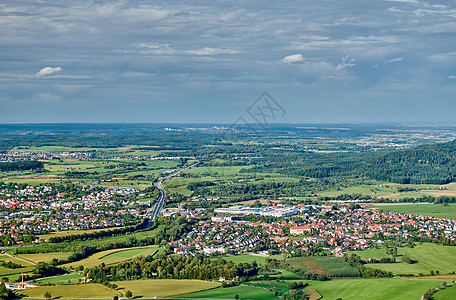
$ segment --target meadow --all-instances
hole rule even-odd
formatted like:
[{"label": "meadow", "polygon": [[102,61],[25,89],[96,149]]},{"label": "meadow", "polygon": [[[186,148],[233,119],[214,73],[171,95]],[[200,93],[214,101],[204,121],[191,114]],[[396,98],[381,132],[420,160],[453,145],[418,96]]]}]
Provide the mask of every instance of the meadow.
[{"label": "meadow", "polygon": [[145,256],[152,255],[156,254],[158,250],[158,246],[139,247],[128,248],[114,249],[98,252],[82,260],[62,265],[64,266],[62,267],[73,268],[83,265],[86,268],[90,268],[98,265],[104,262],[106,265],[118,263],[129,260],[135,257],[140,256]]},{"label": "meadow", "polygon": [[449,285],[431,294],[430,300],[439,300],[456,299],[456,285],[454,284],[450,285]]},{"label": "meadow", "polygon": [[[108,298],[112,299],[113,296],[125,296],[126,291],[132,291],[134,298],[168,297],[183,294],[197,292],[220,287],[221,283],[196,280],[189,280],[155,279],[152,280],[112,281],[119,287],[115,290],[110,289],[100,284],[91,283],[87,284],[70,284],[51,286],[42,286],[20,291],[21,295],[33,298],[43,298],[44,292],[50,292],[53,299],[78,298],[76,299],[101,298]],[[71,274],[45,280],[41,282],[49,282],[53,283],[71,280],[76,281],[82,276],[79,274]]]},{"label": "meadow", "polygon": [[265,289],[258,288],[246,286],[237,286],[235,287],[223,288],[219,288],[198,292],[191,293],[187,294],[179,295],[179,298],[199,298],[222,299],[234,299],[236,295],[239,295],[240,299],[263,300],[279,300],[279,298],[269,291]]},{"label": "meadow", "polygon": [[[265,256],[261,256],[245,254],[240,254],[242,255],[236,255],[219,257],[225,260],[234,262],[235,263],[251,263],[252,261],[256,261],[258,265],[265,265],[266,263],[266,259],[283,259],[283,255],[272,255],[267,257]],[[219,259],[217,258],[210,258],[213,260]]]},{"label": "meadow", "polygon": [[398,213],[402,213],[419,215],[430,216],[441,218],[456,219],[456,204],[452,203],[447,205],[439,204],[419,204],[397,205],[393,205],[369,206],[369,208],[374,208],[378,210],[395,212]]},{"label": "meadow", "polygon": [[49,292],[53,299],[63,299],[74,298],[76,297],[80,299],[105,298],[109,297],[111,299],[115,296],[120,296],[120,293],[112,290],[100,284],[92,283],[81,285],[66,285],[48,286],[44,286],[18,291],[17,294],[33,298],[37,298],[44,299],[44,293]]},{"label": "meadow", "polygon": [[74,230],[70,230],[54,232],[39,235],[38,237],[46,241],[51,237],[60,237],[67,236],[84,234],[88,234],[96,232],[108,231],[114,229],[123,228],[121,227],[108,227],[110,228],[96,229]]},{"label": "meadow", "polygon": [[111,282],[118,285],[118,289],[123,295],[128,289],[132,292],[134,297],[152,298],[155,297],[167,297],[210,289],[216,288],[220,286],[220,283],[197,280],[191,280],[153,279],[151,280],[118,281]]},{"label": "meadow", "polygon": [[59,276],[49,278],[40,280],[36,280],[36,282],[41,283],[66,283],[70,282],[73,283],[77,283],[84,280],[84,276],[80,273],[70,273],[72,274],[67,274]]},{"label": "meadow", "polygon": [[392,300],[415,299],[419,299],[422,294],[427,290],[442,284],[443,280],[417,280],[397,278],[386,278],[384,279],[333,279],[329,281],[303,281],[309,284],[308,288],[314,289],[322,295],[323,299],[334,299],[338,298],[354,300]]},{"label": "meadow", "polygon": [[11,269],[6,267],[0,266],[0,276],[4,276],[24,273],[29,272],[33,270],[33,265],[30,263],[14,258],[4,255],[0,255],[0,260],[2,260],[6,262],[12,262],[16,264],[20,264],[24,267],[22,268]]},{"label": "meadow", "polygon": [[309,272],[328,276],[355,277],[359,276],[359,270],[346,262],[344,258],[337,257],[319,256],[314,256],[312,257],[295,257],[284,260],[288,265],[287,270],[298,273],[304,273]]},{"label": "meadow", "polygon": [[[354,300],[390,300],[419,299],[422,294],[427,290],[442,284],[443,280],[415,280],[399,278],[387,278],[383,279],[333,279],[329,281],[309,281],[307,280],[301,281],[310,285],[306,289],[316,290],[322,297],[322,299],[336,299],[338,298]],[[206,298],[233,299],[237,293],[241,299],[278,299],[273,293],[266,290],[243,286],[238,286],[229,288],[221,288],[178,296],[181,298]],[[260,287],[272,288],[275,285],[279,285],[277,290],[282,292],[286,291],[287,287],[271,281],[257,281],[246,283],[249,285],[256,285]],[[285,281],[286,284],[294,281]]]},{"label": "meadow", "polygon": [[[420,275],[418,273],[429,274],[431,270],[438,270],[441,274],[445,274],[456,271],[456,247],[439,245],[430,243],[423,243],[422,245],[418,245],[413,248],[405,247],[397,248],[398,252],[397,263],[377,264],[369,264],[366,266],[392,272],[394,274],[409,274]],[[349,253],[355,253],[364,259],[373,258],[378,258],[387,257],[383,248],[378,249],[369,249],[362,251],[354,251]],[[401,261],[401,255],[409,255],[412,260],[416,260],[418,262],[412,264],[408,264]]]}]

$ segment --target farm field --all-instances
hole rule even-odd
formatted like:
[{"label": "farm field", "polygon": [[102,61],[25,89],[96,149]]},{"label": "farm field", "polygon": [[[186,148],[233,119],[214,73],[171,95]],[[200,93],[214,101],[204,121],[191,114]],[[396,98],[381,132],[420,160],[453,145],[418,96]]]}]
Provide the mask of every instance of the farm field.
[{"label": "farm field", "polygon": [[103,263],[107,265],[121,262],[129,260],[137,256],[144,256],[151,255],[155,254],[158,250],[158,246],[148,246],[139,248],[135,247],[131,248],[127,248],[113,249],[100,252],[94,254],[82,260],[62,265],[67,268],[76,267],[82,265],[87,268],[93,267]]},{"label": "farm field", "polygon": [[37,282],[42,283],[66,283],[69,281],[73,283],[76,283],[80,281],[78,280],[84,279],[84,276],[82,274],[78,273],[71,273],[73,274],[68,274],[60,276],[50,278],[41,280],[37,280]]},{"label": "farm field", "polygon": [[396,212],[399,213],[415,214],[419,215],[430,216],[441,218],[456,219],[456,204],[452,203],[445,206],[442,204],[424,204],[402,205],[392,205],[372,206],[368,208],[375,208],[379,210]]},{"label": "farm field", "polygon": [[6,267],[0,266],[0,276],[19,274],[23,272],[29,272],[33,269],[33,265],[24,261],[14,258],[4,255],[0,255],[0,260],[2,260],[6,262],[12,262],[24,266],[23,268],[11,269]]},{"label": "farm field", "polygon": [[[280,293],[282,294],[288,291],[289,289],[288,287],[289,281],[254,281],[250,282],[247,282],[246,285],[255,287],[264,288],[268,289],[270,291],[275,290]],[[309,296],[310,300],[319,299],[321,298],[321,296],[316,290],[307,288],[307,289],[302,290]]]},{"label": "farm field", "polygon": [[[412,274],[417,275],[420,273],[429,274],[431,270],[438,270],[441,274],[445,274],[456,271],[456,247],[439,245],[430,243],[424,243],[413,248],[403,247],[398,249],[397,263],[379,264],[367,264],[370,267],[393,272],[393,274]],[[384,249],[370,249],[362,251],[349,252],[354,253],[365,259],[371,257],[377,258],[386,257]],[[405,254],[409,255],[412,260],[417,260],[417,263],[409,264],[402,262],[400,256]],[[383,252],[382,256],[379,255]]]},{"label": "farm field", "polygon": [[420,299],[420,296],[427,290],[436,287],[444,282],[441,280],[417,280],[397,278],[387,278],[383,279],[333,279],[329,281],[303,281],[309,284],[308,288],[314,289],[322,295],[323,299],[336,299],[338,298],[354,300],[392,300],[415,299]]},{"label": "farm field", "polygon": [[214,289],[198,292],[191,293],[187,294],[179,295],[179,298],[201,298],[224,299],[234,299],[235,295],[239,295],[240,299],[263,300],[278,300],[280,299],[271,292],[267,290],[253,287],[243,286],[238,286],[234,287],[224,288],[221,287]]},{"label": "farm field", "polygon": [[76,296],[81,299],[88,298],[106,298],[108,297],[112,299],[113,296],[120,296],[120,294],[100,284],[90,283],[89,284],[79,285],[71,285],[49,286],[45,286],[22,290],[17,294],[19,294],[33,298],[38,298],[43,299],[44,293],[49,292],[52,296],[53,299],[62,299],[75,298]]},{"label": "farm field", "polygon": [[[243,255],[236,255],[220,257],[221,258],[225,260],[234,262],[235,263],[249,263],[253,261],[256,261],[258,265],[262,265],[266,264],[266,259],[278,259],[278,260],[282,259],[282,255],[278,255],[264,256],[260,256],[245,254],[241,254]],[[219,258],[210,258],[213,260],[217,260]]]},{"label": "farm field", "polygon": [[456,287],[453,283],[452,285],[447,286],[433,293],[432,294],[430,299],[435,300],[439,300],[456,299]]},{"label": "farm field", "polygon": [[197,280],[191,280],[154,279],[150,280],[121,281],[112,281],[119,286],[118,290],[124,294],[128,289],[132,292],[134,297],[152,298],[155,297],[166,297],[211,289],[219,287],[221,284],[217,282],[212,282]]},{"label": "farm field", "polygon": [[39,239],[40,238],[47,241],[50,237],[58,237],[75,235],[84,234],[88,234],[96,232],[109,231],[109,230],[123,228],[121,227],[110,227],[108,228],[98,229],[78,230],[69,230],[63,231],[53,232],[46,234],[39,235]]},{"label": "farm field", "polygon": [[298,257],[290,258],[285,260],[288,264],[287,269],[299,273],[305,273],[309,271],[313,273],[329,276],[358,276],[359,272],[357,268],[353,267],[346,262],[344,258],[323,256],[319,257],[317,255],[313,257]]}]

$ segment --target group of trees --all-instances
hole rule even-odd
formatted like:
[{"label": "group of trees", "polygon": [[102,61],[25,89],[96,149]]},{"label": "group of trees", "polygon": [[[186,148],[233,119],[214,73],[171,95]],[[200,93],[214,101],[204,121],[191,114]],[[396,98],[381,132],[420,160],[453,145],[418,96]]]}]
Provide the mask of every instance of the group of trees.
[{"label": "group of trees", "polygon": [[246,263],[235,263],[221,259],[213,260],[207,259],[199,255],[194,256],[190,255],[184,256],[171,254],[167,255],[162,254],[156,257],[151,256],[136,258],[130,261],[114,265],[106,265],[102,264],[96,267],[84,270],[84,274],[95,282],[104,282],[110,280],[124,280],[144,278],[171,279],[193,279],[208,280],[217,279],[220,277],[225,277],[231,279],[246,280],[258,274],[259,267],[256,262]]},{"label": "group of trees", "polygon": [[346,256],[345,259],[351,266],[356,267],[358,268],[361,277],[368,278],[393,277],[393,273],[385,271],[378,269],[369,268],[364,265],[366,263],[359,256],[355,254],[351,254],[350,256]]},{"label": "group of trees", "polygon": [[10,261],[6,262],[2,260],[0,260],[0,266],[5,267],[11,269],[23,268],[24,266],[20,264],[16,263]]},{"label": "group of trees", "polygon": [[0,171],[16,171],[35,170],[42,169],[44,168],[44,164],[40,161],[30,160],[18,160],[20,161],[4,162],[0,162]]}]

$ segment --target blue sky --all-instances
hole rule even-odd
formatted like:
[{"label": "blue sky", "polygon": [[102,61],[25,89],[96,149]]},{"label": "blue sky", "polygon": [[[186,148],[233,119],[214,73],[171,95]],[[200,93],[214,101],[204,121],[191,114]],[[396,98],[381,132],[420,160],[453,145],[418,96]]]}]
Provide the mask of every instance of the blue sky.
[{"label": "blue sky", "polygon": [[275,121],[300,123],[327,122],[411,122],[456,121],[456,1],[387,0],[369,1],[364,0],[280,1],[40,1],[6,0],[0,3],[0,123],[49,122],[214,122],[229,123],[246,114],[248,108],[262,92],[267,91],[287,113]]}]

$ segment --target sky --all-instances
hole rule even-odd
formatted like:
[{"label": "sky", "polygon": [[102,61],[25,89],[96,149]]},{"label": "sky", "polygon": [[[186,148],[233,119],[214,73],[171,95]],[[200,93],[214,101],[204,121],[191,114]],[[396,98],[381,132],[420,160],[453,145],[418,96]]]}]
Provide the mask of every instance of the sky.
[{"label": "sky", "polygon": [[257,99],[264,92],[268,92],[269,102],[280,108],[270,121],[285,123],[439,122],[456,122],[456,1],[387,0],[255,1],[77,1],[41,1],[5,0],[0,3],[0,123],[163,122],[233,123],[240,119],[247,123],[258,122],[248,110],[253,106],[266,109]]}]

